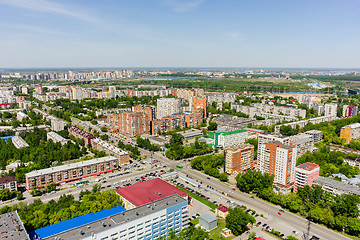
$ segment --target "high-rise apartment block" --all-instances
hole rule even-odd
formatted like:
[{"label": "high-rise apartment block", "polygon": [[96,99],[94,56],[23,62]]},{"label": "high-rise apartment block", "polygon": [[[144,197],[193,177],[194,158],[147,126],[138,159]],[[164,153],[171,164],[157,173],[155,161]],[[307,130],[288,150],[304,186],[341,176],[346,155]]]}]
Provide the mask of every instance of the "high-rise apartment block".
[{"label": "high-rise apartment block", "polygon": [[335,103],[327,103],[329,104],[325,104],[324,116],[336,116],[337,114],[337,104]]},{"label": "high-rise apartment block", "polygon": [[147,125],[145,121],[145,115],[142,113],[128,112],[124,112],[117,115],[108,114],[108,122],[111,128],[116,131],[127,136],[134,137],[149,132],[149,129],[146,128]]},{"label": "high-rise apartment block", "polygon": [[116,86],[110,86],[109,89],[110,98],[115,98],[116,96]]},{"label": "high-rise apartment block", "polygon": [[343,108],[343,117],[351,117],[356,116],[358,112],[358,108],[357,106],[349,105],[344,105]]},{"label": "high-rise apartment block", "polygon": [[22,86],[22,93],[25,94],[29,94],[29,87],[27,86]]},{"label": "high-rise apartment block", "polygon": [[157,113],[156,118],[159,119],[160,119],[164,117],[173,115],[181,112],[181,104],[182,100],[178,98],[161,98],[157,100]]},{"label": "high-rise apartment block", "polygon": [[289,145],[282,144],[281,142],[276,141],[272,142],[265,143],[263,147],[264,153],[259,156],[257,166],[261,172],[271,174],[269,175],[274,175],[274,183],[282,187],[288,187],[292,185],[294,181],[294,172],[297,158],[296,153],[296,147]]},{"label": "high-rise apartment block", "polygon": [[201,109],[197,109],[194,113],[187,113],[175,114],[158,119],[152,120],[150,123],[151,134],[156,135],[163,132],[170,131],[174,130],[179,128],[194,127],[198,126],[202,121],[203,112]]},{"label": "high-rise apartment block", "polygon": [[189,102],[190,102],[190,108],[192,112],[195,112],[196,109],[202,109],[203,111],[203,117],[206,117],[207,115],[206,109],[207,103],[207,99],[205,98],[195,97],[195,96],[191,98]]},{"label": "high-rise apartment block", "polygon": [[303,187],[307,185],[311,187],[315,178],[319,176],[320,166],[314,163],[307,162],[295,167],[295,176],[294,189],[296,193],[298,187]]},{"label": "high-rise apartment block", "polygon": [[35,88],[35,93],[40,94],[44,94],[43,91],[42,85],[40,84],[41,85],[36,85]]},{"label": "high-rise apartment block", "polygon": [[346,143],[348,143],[353,140],[357,140],[360,136],[360,123],[355,123],[353,124],[352,124],[342,127],[340,133],[340,138],[344,138],[346,141]]},{"label": "high-rise apartment block", "polygon": [[224,171],[229,174],[238,173],[242,173],[249,169],[253,169],[254,167],[254,146],[250,144],[241,144],[239,145],[234,145],[225,149],[225,167]]}]

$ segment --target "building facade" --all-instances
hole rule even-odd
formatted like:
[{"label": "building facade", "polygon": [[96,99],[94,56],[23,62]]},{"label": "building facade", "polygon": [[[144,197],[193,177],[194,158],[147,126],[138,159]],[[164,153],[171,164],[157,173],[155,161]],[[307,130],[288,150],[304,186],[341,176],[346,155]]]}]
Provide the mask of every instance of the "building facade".
[{"label": "building facade", "polygon": [[349,105],[344,105],[343,108],[343,117],[351,117],[356,116],[358,112],[358,108],[357,106]]},{"label": "building facade", "polygon": [[91,140],[91,144],[93,148],[99,150],[99,151],[103,151],[107,154],[111,155],[117,158],[119,166],[126,164],[129,164],[130,160],[130,158],[129,153],[117,147],[116,147],[109,143],[99,138],[94,138]]},{"label": "building facade", "polygon": [[158,119],[175,114],[177,114],[181,112],[181,104],[182,100],[178,98],[161,98],[157,100],[157,109],[156,118]]},{"label": "building facade", "polygon": [[143,113],[139,112],[122,112],[124,113],[116,114],[109,114],[107,117],[110,128],[122,134],[127,136],[134,137],[145,133],[149,133],[150,129],[149,128],[149,123],[147,123],[149,116]]},{"label": "building facade", "polygon": [[257,166],[259,170],[263,173],[267,173],[274,176],[274,183],[280,186],[287,187],[293,184],[294,180],[294,174],[297,156],[296,155],[296,147],[288,145],[282,143],[277,141],[273,141],[261,145],[263,149],[263,153],[258,155],[258,159]]},{"label": "building facade", "polygon": [[342,127],[340,131],[340,138],[344,138],[346,141],[346,143],[348,143],[353,140],[357,140],[360,136],[360,123],[355,123],[353,124],[352,124]]},{"label": "building facade", "polygon": [[70,126],[72,127],[68,128],[69,133],[77,138],[83,139],[86,145],[90,143],[91,143],[91,139],[95,138],[95,136],[85,131],[74,126]]},{"label": "building facade", "polygon": [[203,117],[206,117],[207,115],[206,106],[207,108],[207,100],[206,98],[202,98],[194,96],[194,97],[191,98],[189,102],[190,102],[190,108],[192,112],[194,112],[198,109],[202,109],[203,111]]},{"label": "building facade", "polygon": [[[121,212],[114,215],[106,216],[102,218],[92,221],[80,226],[75,222],[70,222],[73,224],[67,226],[65,230],[59,230],[56,224],[40,229],[34,231],[39,234],[36,239],[43,240],[57,239],[88,240],[98,239],[100,240],[129,239],[138,240],[153,240],[162,237],[167,237],[170,230],[173,230],[177,234],[186,227],[189,223],[188,202],[176,194],[130,210]],[[42,232],[45,237],[40,237]]]},{"label": "building facade", "polygon": [[231,174],[236,173],[234,174],[241,173],[242,173],[249,169],[253,169],[254,167],[254,146],[250,144],[241,144],[239,145],[234,145],[225,149],[225,167],[224,172]]},{"label": "building facade", "polygon": [[0,178],[0,190],[2,190],[6,188],[10,190],[10,191],[15,190],[17,190],[17,184],[16,177],[14,176],[8,176]]},{"label": "building facade", "polygon": [[97,175],[104,173],[111,172],[119,167],[120,164],[118,159],[112,156],[108,156],[106,157],[98,158],[85,161],[68,164],[45,169],[37,170],[25,174],[26,184],[26,188],[29,190],[36,186],[40,187],[45,186],[51,183],[59,184],[66,182],[73,181],[87,177]]},{"label": "building facade", "polygon": [[302,187],[302,188],[307,185],[310,187],[311,187],[315,178],[319,176],[320,166],[314,163],[307,162],[305,163],[300,165],[296,167],[295,168],[295,172],[294,191],[296,192],[298,187]]}]

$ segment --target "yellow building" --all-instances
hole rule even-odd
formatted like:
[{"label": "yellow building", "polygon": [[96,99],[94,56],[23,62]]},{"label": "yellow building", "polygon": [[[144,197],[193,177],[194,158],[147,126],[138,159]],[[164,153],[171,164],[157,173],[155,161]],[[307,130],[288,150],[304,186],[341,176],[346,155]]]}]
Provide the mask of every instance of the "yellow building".
[{"label": "yellow building", "polygon": [[346,141],[346,143],[349,143],[351,140],[355,140],[359,138],[360,136],[360,123],[356,123],[352,124],[342,127],[340,133],[340,138],[344,138]]}]

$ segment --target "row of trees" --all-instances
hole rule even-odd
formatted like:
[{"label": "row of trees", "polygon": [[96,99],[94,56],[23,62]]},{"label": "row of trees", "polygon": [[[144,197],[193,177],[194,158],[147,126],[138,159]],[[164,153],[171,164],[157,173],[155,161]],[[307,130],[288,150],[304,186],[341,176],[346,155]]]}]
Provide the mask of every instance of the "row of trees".
[{"label": "row of trees", "polygon": [[178,160],[183,158],[187,158],[201,155],[212,152],[212,147],[203,142],[198,142],[196,139],[195,143],[194,143],[189,146],[183,146],[183,136],[177,133],[173,133],[169,143],[165,146],[168,148],[165,153],[166,157],[170,158],[171,159]]},{"label": "row of trees", "polygon": [[96,212],[118,206],[122,204],[118,194],[113,189],[101,192],[97,191],[83,193],[81,200],[75,200],[73,195],[62,195],[58,201],[51,200],[47,203],[44,203],[40,200],[36,200],[30,204],[21,203],[11,206],[5,206],[0,209],[0,214],[2,214],[13,211],[18,211],[20,217],[26,229],[29,231],[47,226],[79,216],[87,214],[92,212]]},{"label": "row of trees", "polygon": [[200,171],[204,171],[204,173],[214,177],[218,178],[222,181],[228,181],[228,175],[225,173],[220,173],[219,168],[223,167],[224,165],[225,158],[223,153],[219,154],[209,155],[204,156],[200,156],[193,159],[192,159],[190,163],[192,168],[193,168]]},{"label": "row of trees", "polygon": [[286,195],[274,193],[272,184],[273,180],[273,176],[256,171],[251,170],[239,175],[236,178],[237,184],[240,190],[246,192],[256,192],[257,196],[263,199],[282,206],[295,213],[299,213],[304,217],[312,219],[314,222],[323,224],[330,228],[356,236],[360,235],[360,228],[359,209],[357,206],[360,202],[360,197],[355,195],[349,195],[345,194],[341,195],[334,195],[324,191],[320,186],[313,186],[313,189],[308,186],[302,188],[298,188],[298,193],[290,193]]},{"label": "row of trees", "polygon": [[237,236],[243,233],[248,229],[247,225],[250,223],[252,224],[256,222],[255,218],[241,208],[237,207],[233,208],[231,207],[228,209],[229,213],[226,217],[226,227],[231,230],[233,234]]},{"label": "row of trees", "polygon": [[54,164],[58,164],[65,161],[78,158],[86,154],[86,148],[71,142],[66,143],[62,147],[61,143],[55,143],[51,140],[47,141],[46,131],[44,130],[35,128],[34,132],[25,132],[20,135],[29,145],[29,147],[18,149],[15,147],[11,141],[0,140],[0,166],[3,170],[6,165],[13,161],[19,160],[23,163],[33,163],[26,167],[22,166],[13,173],[16,177],[18,182],[24,182],[25,180],[24,174],[33,170],[47,168]]},{"label": "row of trees", "polygon": [[161,149],[159,145],[155,144],[151,144],[149,139],[147,138],[142,138],[141,136],[137,136],[136,141],[136,142],[139,147],[147,149],[151,151],[160,151]]},{"label": "row of trees", "polygon": [[360,169],[356,167],[353,167],[349,165],[344,165],[344,157],[347,156],[345,153],[338,151],[330,151],[329,146],[320,146],[318,150],[312,153],[307,153],[303,155],[297,159],[297,166],[306,162],[310,162],[318,164],[320,167],[320,175],[327,177],[337,173],[342,173],[348,177],[352,177],[356,175],[360,174]]},{"label": "row of trees", "polygon": [[132,144],[125,144],[120,140],[119,139],[118,146],[119,148],[127,150],[131,152],[132,153],[131,156],[132,158],[136,158],[141,155],[141,154],[137,147],[135,146],[130,145]]},{"label": "row of trees", "polygon": [[170,230],[167,238],[166,236],[159,238],[159,240],[203,240],[209,239],[209,233],[204,230],[205,229],[199,228],[201,227],[195,228],[194,226],[190,226],[186,228],[185,228],[180,232],[176,235],[174,231],[175,230]]}]

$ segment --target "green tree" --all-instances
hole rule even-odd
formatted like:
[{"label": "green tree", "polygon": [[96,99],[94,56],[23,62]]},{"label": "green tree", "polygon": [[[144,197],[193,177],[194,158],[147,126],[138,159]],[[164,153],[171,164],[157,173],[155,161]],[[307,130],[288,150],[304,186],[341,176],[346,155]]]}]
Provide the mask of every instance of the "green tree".
[{"label": "green tree", "polygon": [[221,173],[219,176],[220,181],[227,182],[228,182],[228,174],[226,173]]},{"label": "green tree", "polygon": [[255,223],[255,218],[253,217],[242,209],[238,207],[234,208],[229,207],[229,213],[226,217],[226,227],[230,229],[234,235],[238,236],[247,230],[247,224],[251,223]]}]

